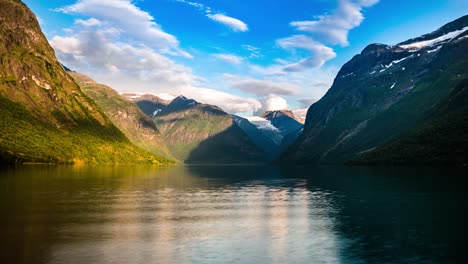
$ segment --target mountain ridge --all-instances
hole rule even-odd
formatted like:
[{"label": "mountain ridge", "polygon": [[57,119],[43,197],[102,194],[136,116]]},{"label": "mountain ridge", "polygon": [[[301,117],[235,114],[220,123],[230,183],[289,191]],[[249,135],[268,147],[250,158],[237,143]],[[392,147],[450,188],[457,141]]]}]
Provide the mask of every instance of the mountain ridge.
[{"label": "mountain ridge", "polygon": [[446,98],[456,86],[468,77],[467,66],[467,36],[468,15],[440,28],[446,29],[463,30],[453,34],[439,29],[438,33],[426,34],[424,38],[416,38],[403,42],[407,46],[376,44],[368,45],[361,53],[356,55],[341,68],[336,77],[332,86],[322,99],[312,105],[308,111],[304,131],[297,141],[292,145],[281,159],[284,162],[315,163],[341,163],[358,158],[361,154],[371,152],[375,149],[401,136],[425,122],[428,118],[433,108]]}]

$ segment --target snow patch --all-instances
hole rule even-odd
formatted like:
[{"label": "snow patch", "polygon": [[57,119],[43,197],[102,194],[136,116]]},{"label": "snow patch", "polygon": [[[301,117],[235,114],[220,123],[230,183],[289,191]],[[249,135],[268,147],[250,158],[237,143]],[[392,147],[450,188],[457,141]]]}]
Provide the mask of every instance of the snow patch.
[{"label": "snow patch", "polygon": [[401,48],[413,50],[417,50],[421,49],[425,47],[432,46],[436,44],[440,44],[445,41],[450,41],[458,36],[468,30],[468,27],[464,27],[463,29],[457,30],[446,34],[434,39],[424,41],[416,42],[404,45],[400,45]]},{"label": "snow patch", "polygon": [[156,109],[153,113],[152,118],[154,118],[158,113],[162,111],[161,109]]},{"label": "snow patch", "polygon": [[350,73],[345,75],[344,75],[340,78],[344,78],[349,76],[354,75],[354,73]]},{"label": "snow patch", "polygon": [[438,46],[438,47],[432,50],[429,50],[426,52],[431,53],[435,52],[442,48],[442,46]]},{"label": "snow patch", "polygon": [[374,71],[370,72],[371,75],[376,73],[375,69]]},{"label": "snow patch", "polygon": [[257,116],[253,116],[249,117],[245,117],[250,123],[257,127],[260,131],[271,139],[276,143],[274,144],[280,145],[283,139],[283,135],[282,137],[281,132],[279,129],[272,125],[270,121],[264,118]]},{"label": "snow patch", "polygon": [[389,88],[392,89],[395,87],[396,83],[395,83]]},{"label": "snow patch", "polygon": [[410,56],[397,60],[392,61],[390,64],[384,66],[385,68],[389,68],[396,64],[397,64],[405,60],[413,57],[415,55],[410,55]]}]

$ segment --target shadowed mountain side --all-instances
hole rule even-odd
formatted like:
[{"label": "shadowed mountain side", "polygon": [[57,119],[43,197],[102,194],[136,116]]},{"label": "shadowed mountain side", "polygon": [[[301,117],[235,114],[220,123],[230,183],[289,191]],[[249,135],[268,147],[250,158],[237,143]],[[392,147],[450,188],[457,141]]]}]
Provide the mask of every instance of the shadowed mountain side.
[{"label": "shadowed mountain side", "polygon": [[[412,131],[424,130],[425,122],[435,114],[437,105],[455,99],[459,95],[452,92],[468,78],[468,15],[448,24],[435,32],[396,45],[372,44],[368,46],[359,54],[355,56],[341,68],[332,85],[324,97],[309,108],[303,133],[281,158],[284,162],[307,163],[341,163],[356,159],[362,154],[370,153],[391,142],[396,142]],[[447,140],[442,137],[432,138],[440,142],[426,141],[426,156],[431,148],[437,156],[443,153],[435,151],[450,141],[461,142],[468,137],[468,133],[462,129],[455,133],[445,135],[458,138]],[[453,163],[459,163],[451,152],[445,152],[446,157],[437,157],[439,161],[452,159]],[[386,153],[380,152],[381,157],[376,160],[383,161]],[[390,163],[399,158],[388,155]],[[460,151],[466,153],[466,149],[455,148],[456,153]],[[411,159],[414,163],[430,161],[427,159],[418,161]],[[408,144],[404,152],[410,153]],[[460,109],[450,113],[464,112]],[[451,148],[447,144],[444,149]],[[459,103],[458,108],[464,105]]]},{"label": "shadowed mountain side", "polygon": [[199,103],[191,99],[180,96],[176,98],[160,112],[155,115],[154,120],[157,126],[160,130],[170,151],[178,160],[190,163],[216,163],[220,162],[233,163],[239,163],[264,161],[264,154],[248,138],[245,134],[235,123],[232,117],[220,108],[216,106]]},{"label": "shadowed mountain side", "polygon": [[125,93],[121,95],[133,102],[147,115],[151,117],[153,117],[165,109],[171,102],[171,100],[165,100],[153,95],[148,94],[142,95],[133,94],[129,93]]},{"label": "shadowed mountain side", "polygon": [[137,105],[123,97],[109,86],[97,83],[86,75],[74,72],[68,72],[79,85],[83,92],[97,103],[103,109],[105,113],[111,120],[130,140],[134,144],[150,152],[169,158],[173,158],[163,140],[162,137],[153,120],[139,109]]},{"label": "shadowed mountain side", "polygon": [[232,116],[236,123],[245,133],[256,146],[264,152],[268,160],[273,160],[277,158],[280,154],[279,147],[275,141],[274,141],[256,126],[246,119],[238,116],[232,115]]},{"label": "shadowed mountain side", "polygon": [[369,153],[364,153],[357,159],[351,162],[357,164],[454,164],[468,164],[468,122],[468,88],[468,79],[466,79],[456,87],[449,97],[436,107],[429,117],[420,128],[414,129],[397,140],[388,143],[380,147]]},{"label": "shadowed mountain side", "polygon": [[253,164],[265,162],[265,155],[255,147],[247,136],[243,135],[243,131],[235,124],[232,124],[231,126],[217,134],[213,135],[202,141],[193,149],[190,152],[185,162],[188,164]]}]

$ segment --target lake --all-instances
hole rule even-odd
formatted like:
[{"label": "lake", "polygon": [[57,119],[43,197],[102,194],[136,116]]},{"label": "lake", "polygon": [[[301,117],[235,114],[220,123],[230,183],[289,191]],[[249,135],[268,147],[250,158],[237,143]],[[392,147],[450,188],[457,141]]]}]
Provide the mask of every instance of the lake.
[{"label": "lake", "polygon": [[310,167],[238,166],[194,166],[162,168],[146,167],[85,167],[40,165],[0,169],[0,263],[257,263],[467,263],[468,229],[466,169],[430,168],[341,167],[337,166]]}]

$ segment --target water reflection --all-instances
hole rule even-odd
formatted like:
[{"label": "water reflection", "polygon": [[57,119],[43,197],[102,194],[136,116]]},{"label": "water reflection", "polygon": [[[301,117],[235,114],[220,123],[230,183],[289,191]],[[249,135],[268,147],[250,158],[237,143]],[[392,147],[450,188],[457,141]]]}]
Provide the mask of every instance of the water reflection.
[{"label": "water reflection", "polygon": [[2,242],[1,263],[442,263],[458,263],[464,259],[462,253],[468,243],[466,237],[456,235],[466,233],[464,206],[466,195],[465,170],[441,170],[418,168],[404,169],[328,167],[312,168],[308,167],[290,168],[243,166],[217,167],[192,166],[154,169],[150,167],[56,167],[42,166],[0,171],[0,236]]}]

